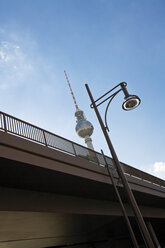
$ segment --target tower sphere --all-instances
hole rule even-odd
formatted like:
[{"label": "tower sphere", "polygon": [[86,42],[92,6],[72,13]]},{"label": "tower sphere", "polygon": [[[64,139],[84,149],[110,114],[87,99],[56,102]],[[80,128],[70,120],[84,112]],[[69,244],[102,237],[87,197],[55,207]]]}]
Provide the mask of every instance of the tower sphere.
[{"label": "tower sphere", "polygon": [[80,137],[85,138],[87,136],[91,136],[93,132],[94,128],[92,124],[88,121],[87,120],[83,120],[83,121],[78,122],[75,128],[77,133]]}]

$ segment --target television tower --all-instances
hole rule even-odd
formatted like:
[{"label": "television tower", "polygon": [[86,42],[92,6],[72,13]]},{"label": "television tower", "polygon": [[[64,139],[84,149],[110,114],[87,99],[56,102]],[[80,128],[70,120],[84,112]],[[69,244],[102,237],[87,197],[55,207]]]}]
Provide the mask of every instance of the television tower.
[{"label": "television tower", "polygon": [[77,133],[80,137],[85,139],[85,143],[86,143],[88,148],[92,150],[94,150],[93,144],[92,143],[92,139],[89,137],[92,135],[94,128],[92,124],[88,121],[86,119],[82,110],[80,110],[78,106],[73,92],[67,75],[65,69],[64,72],[68,85],[70,89],[71,94],[74,102],[75,108],[76,108],[75,115],[77,119],[76,121],[77,123],[75,129]]}]

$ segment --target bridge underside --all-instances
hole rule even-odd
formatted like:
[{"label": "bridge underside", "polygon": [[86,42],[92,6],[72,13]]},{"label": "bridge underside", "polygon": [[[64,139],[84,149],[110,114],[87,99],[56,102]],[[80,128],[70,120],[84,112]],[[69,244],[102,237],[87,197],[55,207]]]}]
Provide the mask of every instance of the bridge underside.
[{"label": "bridge underside", "polygon": [[[10,211],[9,211],[0,211],[0,221],[1,225],[0,232],[0,247],[7,248],[29,248],[52,247],[59,246],[66,247],[64,246],[91,247],[101,248],[104,247],[133,247],[130,240],[129,234],[125,225],[123,218],[119,216],[111,216],[70,214],[39,212]],[[163,245],[164,235],[164,229],[165,221],[158,219],[150,219],[150,220],[159,240]],[[133,218],[130,218],[139,243],[143,248],[143,242],[140,237],[138,229]]]},{"label": "bridge underside", "polygon": [[[103,196],[98,190],[98,195],[96,194],[100,184],[92,181],[79,178],[80,180],[79,184],[76,184],[76,179],[72,178],[68,179],[66,174],[62,177],[61,173],[55,173],[52,179],[47,175],[51,172],[47,169],[40,171],[41,167],[28,173],[28,169],[32,169],[30,165],[2,158],[0,159],[1,164],[0,211],[0,247],[5,248],[16,248],[65,247],[86,248],[93,247],[97,248],[116,247],[132,247],[129,234],[118,203],[115,198],[111,186],[104,185],[103,190]],[[160,242],[164,243],[165,228],[165,212],[163,208],[155,207],[160,200],[161,203],[161,198],[155,197],[158,201],[151,206],[147,205],[147,194],[143,205],[140,205],[141,211],[146,221],[150,221]],[[139,244],[144,245],[141,237],[132,212],[127,202],[123,191],[121,188],[121,194],[125,203],[125,206],[138,240]],[[135,193],[139,203],[142,202],[141,194]],[[148,195],[148,202],[152,203],[153,196]],[[86,197],[84,196],[88,189],[88,193]],[[47,189],[42,187],[47,184]],[[51,185],[52,191],[48,190]],[[35,184],[30,184],[34,180]],[[95,194],[92,193],[96,190]]]}]

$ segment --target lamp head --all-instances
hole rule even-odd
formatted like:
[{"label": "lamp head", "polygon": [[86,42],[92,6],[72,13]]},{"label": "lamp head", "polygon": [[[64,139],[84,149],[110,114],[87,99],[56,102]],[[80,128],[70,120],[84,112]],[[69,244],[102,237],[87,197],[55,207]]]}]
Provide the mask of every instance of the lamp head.
[{"label": "lamp head", "polygon": [[122,105],[122,108],[127,111],[130,110],[131,110],[137,107],[141,102],[140,98],[138,96],[134,95],[127,95],[124,99],[124,101]]}]

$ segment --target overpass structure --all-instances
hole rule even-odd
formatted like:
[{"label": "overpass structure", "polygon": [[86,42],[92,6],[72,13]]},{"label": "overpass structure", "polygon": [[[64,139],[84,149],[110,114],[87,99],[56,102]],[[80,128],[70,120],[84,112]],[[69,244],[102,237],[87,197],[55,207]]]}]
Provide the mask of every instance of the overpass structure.
[{"label": "overpass structure", "polygon": [[[7,114],[0,112],[0,224],[0,248],[13,248],[68,247],[82,248],[93,247],[97,248],[108,247],[133,247],[123,218],[122,213],[113,188],[112,182],[109,176],[102,154],[89,149]],[[165,247],[165,181],[134,168],[123,163],[121,163],[123,169],[142,214],[152,235],[157,241],[155,241],[155,247]],[[106,156],[106,161],[112,171],[114,179],[134,230],[140,247],[145,247],[138,228],[136,225],[134,214],[130,208],[123,186],[113,165],[111,158]]]}]

